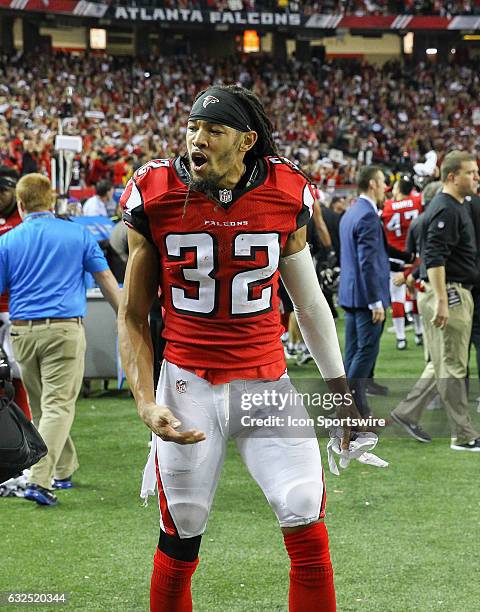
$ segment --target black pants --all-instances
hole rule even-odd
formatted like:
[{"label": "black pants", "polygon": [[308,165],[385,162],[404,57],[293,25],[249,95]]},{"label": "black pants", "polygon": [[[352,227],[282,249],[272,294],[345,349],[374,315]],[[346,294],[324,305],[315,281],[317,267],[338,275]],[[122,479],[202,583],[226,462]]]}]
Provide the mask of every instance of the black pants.
[{"label": "black pants", "polygon": [[472,345],[475,347],[476,353],[476,357],[478,374],[480,380],[480,287],[474,287],[472,291],[472,295],[474,303],[473,321],[470,344],[469,351],[469,358]]}]

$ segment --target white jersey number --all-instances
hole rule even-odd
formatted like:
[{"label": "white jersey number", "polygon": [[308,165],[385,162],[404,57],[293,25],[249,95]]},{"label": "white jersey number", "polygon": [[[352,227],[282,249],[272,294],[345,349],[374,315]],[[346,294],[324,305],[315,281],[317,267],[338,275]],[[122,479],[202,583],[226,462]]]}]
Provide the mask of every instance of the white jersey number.
[{"label": "white jersey number", "polygon": [[268,258],[267,266],[238,273],[232,278],[231,301],[231,315],[248,316],[252,314],[258,314],[270,310],[272,298],[272,285],[263,288],[260,297],[252,298],[252,291],[254,287],[264,283],[273,276],[278,267],[280,252],[278,234],[272,233],[260,234],[240,234],[236,236],[234,244],[234,259],[252,260],[256,259],[256,252],[260,250],[266,251]]},{"label": "white jersey number", "polygon": [[395,232],[395,235],[398,237],[402,235],[401,217],[402,213],[405,219],[410,222],[418,216],[419,210],[414,209],[401,212],[397,212],[393,214],[391,218],[386,227],[390,231]]},{"label": "white jersey number", "polygon": [[171,286],[172,303],[175,309],[186,314],[197,314],[201,316],[210,315],[214,312],[216,304],[216,296],[217,282],[213,275],[215,270],[214,253],[215,249],[213,237],[205,232],[196,234],[171,234],[166,237],[166,245],[169,261],[183,260],[186,251],[195,251],[195,267],[182,267],[182,273],[185,280],[196,284],[196,296],[188,297],[184,288]]},{"label": "white jersey number", "polygon": [[[171,286],[172,304],[176,311],[186,314],[201,316],[209,316],[215,313],[218,307],[219,283],[214,274],[218,268],[217,246],[214,237],[208,233],[170,234],[166,237],[166,247],[169,261],[182,261],[187,251],[195,252],[195,261],[192,267],[182,266],[182,274],[185,280],[195,286],[190,291],[181,287]],[[272,284],[263,287],[258,298],[252,296],[254,288],[267,282],[274,274],[278,267],[280,255],[280,242],[278,233],[242,233],[235,236],[233,256],[234,260],[255,261],[258,251],[267,252],[267,266],[237,273],[230,281],[230,314],[237,317],[256,315],[271,310],[273,288]]]}]

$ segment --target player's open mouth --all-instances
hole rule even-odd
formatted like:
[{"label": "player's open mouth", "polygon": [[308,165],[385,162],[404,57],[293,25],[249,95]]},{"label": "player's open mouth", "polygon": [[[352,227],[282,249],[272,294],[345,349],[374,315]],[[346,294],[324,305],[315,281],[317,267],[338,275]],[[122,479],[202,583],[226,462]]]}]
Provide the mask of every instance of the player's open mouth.
[{"label": "player's open mouth", "polygon": [[208,161],[208,159],[205,154],[204,154],[200,152],[192,152],[191,157],[192,165],[192,169],[197,172],[203,167],[205,166],[205,165]]}]

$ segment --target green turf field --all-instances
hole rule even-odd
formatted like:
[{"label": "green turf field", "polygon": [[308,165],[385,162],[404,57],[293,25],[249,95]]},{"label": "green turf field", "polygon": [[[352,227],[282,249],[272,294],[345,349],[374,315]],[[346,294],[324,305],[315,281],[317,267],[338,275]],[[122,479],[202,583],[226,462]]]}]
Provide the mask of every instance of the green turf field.
[{"label": "green turf field", "polygon": [[[382,439],[377,453],[391,463],[386,470],[354,464],[338,478],[327,473],[327,516],[340,612],[399,612],[444,610],[450,612],[475,612],[480,609],[480,588],[478,556],[478,536],[480,532],[480,499],[479,492],[480,454],[450,452],[446,438],[424,446],[392,429]],[[44,610],[87,610],[122,611],[147,610],[151,561],[158,537],[158,509],[154,497],[145,509],[138,496],[142,470],[147,454],[148,432],[137,417],[134,405],[128,394],[98,393],[79,401],[73,433],[81,461],[74,490],[59,492],[60,505],[47,509],[21,499],[0,498],[0,591],[43,592],[68,592],[69,606],[39,606]],[[232,443],[201,551],[201,562],[193,580],[194,610],[201,612],[270,612],[287,610],[288,562],[279,528],[260,491],[247,474]],[[412,379],[422,370],[422,351],[411,343],[407,352],[395,351],[393,334],[384,334],[376,375],[398,386],[392,398],[373,402],[375,414],[387,414],[387,408],[411,381],[401,381],[402,377]],[[315,370],[310,365],[305,371],[292,367],[292,374],[311,377]],[[471,390],[472,412],[475,408],[476,389]],[[439,414],[429,414],[426,423],[440,419]]]}]

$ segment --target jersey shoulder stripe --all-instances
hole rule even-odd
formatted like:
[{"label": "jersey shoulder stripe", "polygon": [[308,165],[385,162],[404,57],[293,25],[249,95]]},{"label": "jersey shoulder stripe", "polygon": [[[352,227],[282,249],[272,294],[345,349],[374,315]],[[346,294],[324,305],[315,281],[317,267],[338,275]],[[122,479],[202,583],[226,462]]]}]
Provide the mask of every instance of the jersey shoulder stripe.
[{"label": "jersey shoulder stripe", "polygon": [[283,195],[292,200],[292,202],[298,203],[299,209],[296,216],[296,230],[308,224],[308,223],[313,214],[313,208],[315,201],[314,190],[314,186],[302,172],[300,168],[286,157],[276,156],[271,156],[266,158],[269,170],[268,185],[272,188],[278,189]]}]

